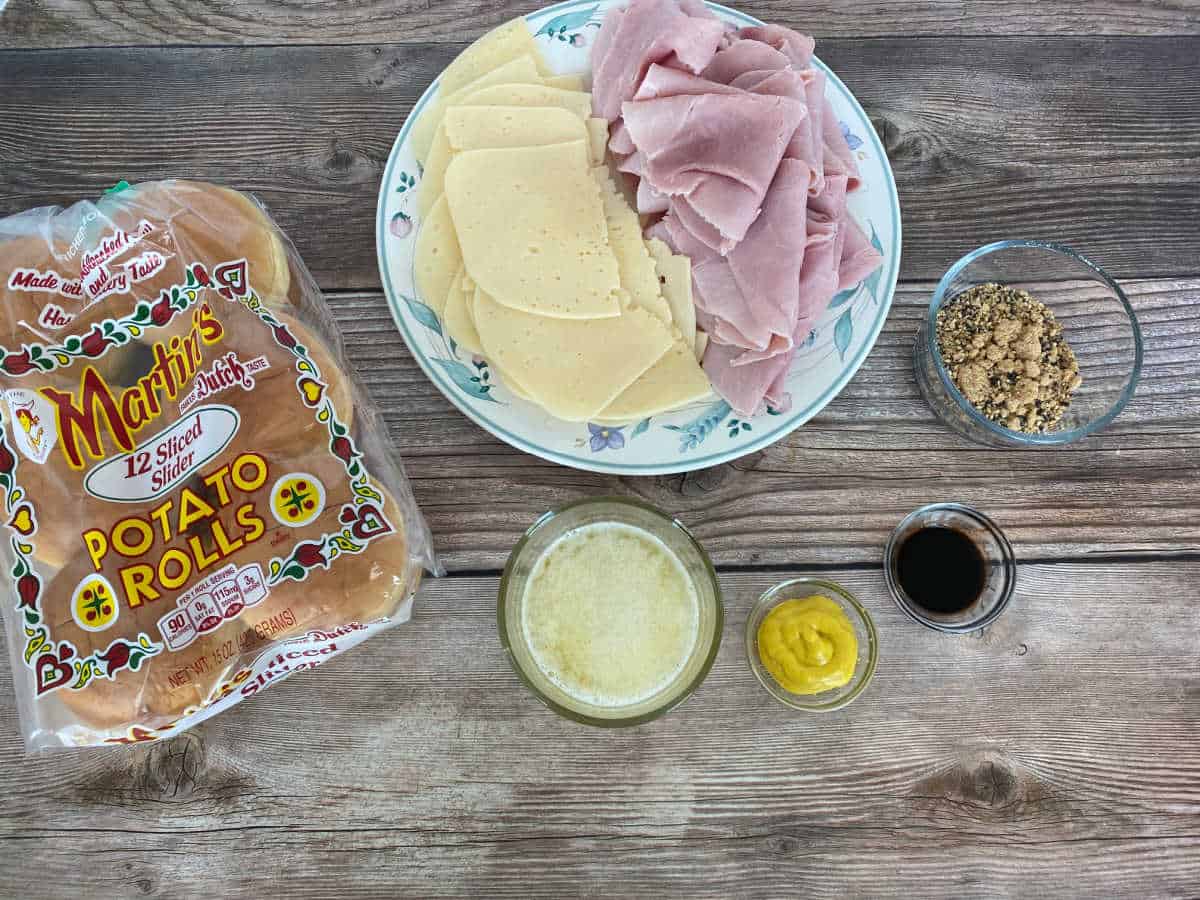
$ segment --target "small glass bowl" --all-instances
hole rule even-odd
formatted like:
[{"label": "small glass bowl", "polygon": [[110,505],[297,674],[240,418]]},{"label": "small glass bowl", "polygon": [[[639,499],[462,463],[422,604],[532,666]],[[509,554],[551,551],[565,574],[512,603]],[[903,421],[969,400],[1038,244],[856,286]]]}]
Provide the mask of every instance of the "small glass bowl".
[{"label": "small glass bowl", "polygon": [[[518,677],[540,701],[564,717],[580,723],[602,727],[634,726],[657,718],[682,703],[698,688],[712,667],[720,646],[724,617],[720,587],[710,558],[684,525],[650,505],[625,497],[600,497],[577,501],[540,517],[517,543],[507,562],[499,588],[497,619],[500,640]],[[522,604],[527,582],[537,561],[554,541],[575,528],[602,522],[622,523],[639,528],[661,540],[682,564],[691,579],[699,601],[699,625],[696,642],[684,666],[672,682],[652,696],[638,703],[620,707],[597,706],[571,696],[542,673],[531,653],[522,624]]]},{"label": "small glass bowl", "polygon": [[[878,654],[878,639],[872,618],[865,608],[846,590],[834,582],[818,579],[797,578],[775,585],[759,597],[746,622],[745,643],[750,666],[757,679],[774,698],[793,709],[809,712],[828,712],[845,707],[865,690],[875,671]],[[858,645],[858,656],[851,681],[841,687],[813,695],[794,694],[780,685],[762,663],[758,650],[757,632],[765,616],[784,600],[805,598],[814,595],[826,596],[839,604],[853,625]]]},{"label": "small glass bowl", "polygon": [[[903,519],[893,532],[886,547],[884,561],[886,582],[895,602],[904,613],[926,627],[947,633],[962,634],[978,630],[993,622],[1006,608],[1014,593],[1017,576],[1017,567],[1011,545],[996,523],[984,514],[970,507],[955,503],[938,503],[919,508]],[[909,536],[920,529],[932,526],[951,528],[963,534],[973,542],[984,560],[985,570],[984,588],[978,600],[970,606],[956,613],[944,614],[929,610],[912,601],[899,583],[897,560],[899,549]]]},{"label": "small glass bowl", "polygon": [[[991,446],[1014,447],[1063,445],[1084,438],[1111,423],[1134,395],[1143,360],[1142,338],[1136,315],[1121,288],[1094,262],[1065,246],[1041,241],[1007,240],[980,247],[955,262],[939,282],[913,348],[916,380],[927,403],[943,422],[967,438]],[[936,316],[943,305],[972,286],[991,282],[1025,290],[1052,310],[1078,362],[1082,382],[1060,422],[1047,433],[1023,433],[1006,428],[983,415],[961,394],[949,375],[936,342]]]}]

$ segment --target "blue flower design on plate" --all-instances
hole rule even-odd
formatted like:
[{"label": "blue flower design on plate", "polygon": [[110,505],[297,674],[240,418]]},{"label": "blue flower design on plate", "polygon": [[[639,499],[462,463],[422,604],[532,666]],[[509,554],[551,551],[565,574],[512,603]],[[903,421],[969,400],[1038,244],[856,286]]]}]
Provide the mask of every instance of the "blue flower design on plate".
[{"label": "blue flower design on plate", "polygon": [[668,430],[679,432],[681,441],[678,453],[683,454],[696,449],[731,412],[731,406],[724,400],[719,400],[703,410],[697,417],[682,425],[669,424],[662,426]]},{"label": "blue flower design on plate", "polygon": [[625,438],[622,432],[622,427],[614,427],[604,426],[588,423],[588,428],[591,436],[590,441],[590,447],[593,454],[607,449],[620,450],[625,447]]},{"label": "blue flower design on plate", "polygon": [[439,337],[445,348],[446,356],[429,355],[428,360],[438,365],[450,381],[471,398],[493,403],[499,402],[491,395],[492,388],[490,371],[486,360],[479,357],[472,357],[472,367],[467,366],[456,358],[457,348],[452,338],[445,334],[440,319],[433,309],[416,298],[400,295],[414,319]]},{"label": "blue flower design on plate", "polygon": [[556,39],[576,48],[582,48],[588,45],[588,38],[581,30],[586,27],[600,28],[600,22],[592,21],[596,16],[599,4],[589,8],[565,13],[550,20],[535,33],[534,38],[544,35],[551,40]]},{"label": "blue flower design on plate", "polygon": [[849,148],[853,151],[856,150],[863,145],[863,140],[852,132],[849,125],[844,121],[839,121],[840,128]]}]

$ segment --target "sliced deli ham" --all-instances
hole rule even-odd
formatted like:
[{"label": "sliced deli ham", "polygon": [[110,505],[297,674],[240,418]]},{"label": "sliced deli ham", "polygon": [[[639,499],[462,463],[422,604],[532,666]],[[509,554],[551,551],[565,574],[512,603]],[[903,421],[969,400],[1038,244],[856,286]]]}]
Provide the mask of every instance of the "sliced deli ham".
[{"label": "sliced deli ham", "polygon": [[834,170],[847,175],[847,192],[858,190],[861,180],[854,154],[849,147],[838,120],[828,99],[824,99],[821,123],[824,144],[826,151],[825,157],[826,168],[829,170],[832,156]]},{"label": "sliced deli ham", "polygon": [[737,335],[733,343],[744,349],[743,353],[729,357],[731,366],[746,365],[789,351],[793,348],[800,300],[800,273],[804,256],[804,243],[796,240],[807,229],[807,169],[797,161],[784,161],[770,190],[763,212],[743,241],[723,259],[710,259],[693,268],[697,302],[719,325],[710,325],[710,330],[722,335]]},{"label": "sliced deli ham", "polygon": [[824,183],[824,172],[820,109],[816,121],[811,121],[813,111],[810,107],[809,95],[811,78],[804,72],[789,68],[772,71],[754,71],[743,73],[732,84],[758,94],[788,97],[805,106],[805,121],[795,129],[783,157],[800,162],[807,168],[809,176],[809,191],[813,194],[820,192]]},{"label": "sliced deli ham", "polygon": [[718,343],[713,340],[709,344],[703,360],[703,368],[713,387],[740,415],[751,416],[758,412],[768,391],[777,381],[785,376],[794,356],[790,351],[752,364],[736,366],[731,363],[741,349]]},{"label": "sliced deli ham", "polygon": [[674,0],[638,0],[625,8],[609,37],[604,36],[599,57],[593,57],[593,113],[611,121],[619,116],[622,102],[632,99],[645,73],[651,65],[673,56],[681,66],[695,73],[702,71],[710,62],[726,30],[718,19],[685,14]]},{"label": "sliced deli ham", "polygon": [[855,285],[880,266],[882,262],[882,256],[859,225],[852,218],[847,218],[845,225],[845,237],[838,269],[838,290],[843,290]]},{"label": "sliced deli ham", "polygon": [[805,88],[807,116],[807,123],[809,127],[809,144],[811,156],[809,163],[822,174],[810,187],[810,194],[817,194],[823,189],[824,179],[824,156],[822,150],[824,138],[824,121],[826,78],[823,72],[818,69],[811,68],[799,72]]},{"label": "sliced deli ham", "polygon": [[691,240],[704,246],[703,254],[700,259],[715,255],[722,256],[735,246],[735,242],[723,236],[701,213],[694,209],[687,197],[678,197],[669,201],[669,211],[681,228],[687,232]]},{"label": "sliced deli ham", "polygon": [[702,77],[697,76],[682,70],[663,65],[655,64],[649,68],[633,99],[638,100],[648,100],[666,96],[693,95],[720,93],[737,95],[741,93],[740,89]]},{"label": "sliced deli ham", "polygon": [[721,235],[716,247],[726,250],[729,243],[742,240],[759,212],[763,198],[794,131],[805,116],[803,105],[788,98],[740,92],[675,96],[623,103],[623,121],[644,160],[642,175],[660,193],[673,197],[683,196],[693,212],[698,213]]},{"label": "sliced deli ham", "polygon": [[700,75],[707,80],[727,85],[732,83],[739,77],[749,72],[766,71],[778,71],[788,69],[790,64],[788,56],[765,43],[753,40],[740,39],[717,51],[712,60]]},{"label": "sliced deli ham", "polygon": [[838,220],[830,219],[818,213],[810,212],[808,218],[808,236],[804,260],[799,277],[798,321],[805,320],[812,321],[827,308],[830,301],[838,289],[840,256],[844,233]]},{"label": "sliced deli ham", "polygon": [[762,196],[768,187],[791,136],[806,114],[802,105],[788,98],[759,95],[741,91],[733,93],[673,96],[623,103],[622,116],[635,145],[648,159],[647,174],[656,189],[669,194],[685,192],[694,187],[693,173],[722,175],[740,182]]},{"label": "sliced deli ham", "polygon": [[609,148],[614,154],[627,155],[634,153],[637,148],[622,121],[618,120],[610,127]]},{"label": "sliced deli ham", "polygon": [[668,212],[669,208],[669,198],[655,190],[645,179],[639,179],[636,192],[636,205],[639,215],[651,215]]},{"label": "sliced deli ham", "polygon": [[645,168],[645,161],[643,155],[639,152],[634,152],[617,161],[617,170],[640,178],[644,174]]},{"label": "sliced deli ham", "polygon": [[704,221],[710,224],[719,236],[719,243],[715,246],[722,255],[726,254],[741,241],[760,213],[763,194],[733,179],[712,175],[705,178],[684,197],[677,198],[678,205],[692,211]]},{"label": "sliced deli ham", "polygon": [[817,194],[809,198],[808,208],[811,212],[820,214],[829,219],[840,220],[846,215],[846,200],[848,179],[846,174],[829,174],[825,176],[822,190]]},{"label": "sliced deli ham", "polygon": [[605,17],[592,45],[591,58],[594,85],[596,73],[602,71],[607,57],[626,11],[625,7],[618,7],[610,10]]},{"label": "sliced deli ham", "polygon": [[718,21],[699,0],[632,0],[623,12],[606,18],[594,48],[594,109],[610,122],[610,146],[620,170],[635,178],[638,211],[651,219],[644,233],[691,259],[696,325],[707,341],[702,365],[713,386],[740,415],[753,415],[766,404],[781,412],[790,402],[786,383],[793,360],[837,291],[859,282],[881,264],[880,254],[847,210],[847,197],[860,183],[857,161],[825,96],[826,76],[813,57],[813,38],[777,25],[733,28]]},{"label": "sliced deli ham", "polygon": [[706,244],[691,231],[679,216],[679,207],[674,207],[656,224],[647,229],[646,234],[648,238],[659,238],[676,252],[691,257],[693,265],[718,255],[717,251]]},{"label": "sliced deli ham", "polygon": [[[682,11],[692,17],[712,19],[720,22],[720,21],[709,7],[701,0],[679,0],[679,6]],[[734,26],[721,22],[722,28],[731,33],[734,29]]]},{"label": "sliced deli ham", "polygon": [[780,25],[768,24],[760,26],[748,26],[739,30],[738,34],[742,39],[761,42],[785,54],[796,68],[806,68],[811,64],[815,43],[812,37]]},{"label": "sliced deli ham", "polygon": [[[799,279],[806,246],[797,239],[807,230],[808,168],[798,161],[785,159],[781,163],[764,202],[763,210],[743,241],[728,254],[728,262],[741,294],[742,302],[761,310],[758,317],[768,320],[772,338],[764,348],[747,348],[771,353],[791,349],[799,305]],[[751,352],[743,361],[747,362],[758,357]]]}]

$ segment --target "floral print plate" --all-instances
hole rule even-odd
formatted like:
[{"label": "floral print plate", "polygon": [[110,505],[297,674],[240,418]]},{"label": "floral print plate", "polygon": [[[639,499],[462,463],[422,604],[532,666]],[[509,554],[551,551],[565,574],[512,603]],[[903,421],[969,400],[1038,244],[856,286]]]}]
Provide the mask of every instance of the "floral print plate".
[{"label": "floral print plate", "polygon": [[[377,210],[377,251],[383,285],[393,316],[411,352],[435,386],[469,418],[510,445],[543,458],[575,468],[627,475],[671,474],[716,465],[763,448],[784,437],[818,413],[853,376],[872,347],[890,307],[900,264],[901,227],[897,192],[888,160],[865,112],[837,76],[817,61],[828,73],[828,95],[860,168],[864,185],[850,198],[850,207],[883,256],[883,265],[859,284],[838,294],[795,358],[787,383],[793,401],[786,413],[770,409],[752,418],[740,417],[718,398],[620,427],[564,422],[511,394],[485,361],[457,347],[432,309],[416,293],[413,277],[414,250],[420,223],[415,200],[422,172],[408,143],[411,126],[438,89],[436,80],[419,100],[398,136],[385,169]],[[549,64],[560,74],[588,72],[590,47],[605,12],[621,0],[570,0],[527,15],[526,20]],[[730,8],[708,3],[719,16],[740,26],[759,22]]]}]

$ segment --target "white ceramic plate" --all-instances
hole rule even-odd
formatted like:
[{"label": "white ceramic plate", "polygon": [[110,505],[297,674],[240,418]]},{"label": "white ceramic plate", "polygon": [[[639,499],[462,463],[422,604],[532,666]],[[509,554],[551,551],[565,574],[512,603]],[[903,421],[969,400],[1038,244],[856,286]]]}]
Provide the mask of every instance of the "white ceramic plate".
[{"label": "white ceramic plate", "polygon": [[[787,382],[793,403],[787,413],[769,411],[747,420],[738,416],[719,398],[618,428],[563,422],[509,393],[501,379],[493,376],[486,361],[457,347],[414,288],[413,258],[420,223],[414,199],[422,174],[407,140],[413,123],[439,88],[436,81],[425,91],[398,135],[386,167],[377,207],[377,251],[382,280],[392,314],[411,352],[435,386],[470,419],[517,449],[575,468],[626,475],[647,475],[683,472],[732,460],[778,441],[819,412],[854,375],[873,345],[890,308],[900,264],[901,226],[896,186],[885,152],[867,116],[846,86],[818,60],[828,76],[828,95],[858,162],[864,184],[850,198],[849,207],[884,257],[882,267],[852,289],[839,293],[796,357]],[[551,67],[561,75],[589,70],[590,46],[606,10],[623,0],[568,0],[525,17]],[[756,19],[720,5],[708,4],[720,17],[738,25],[760,24]]]}]

